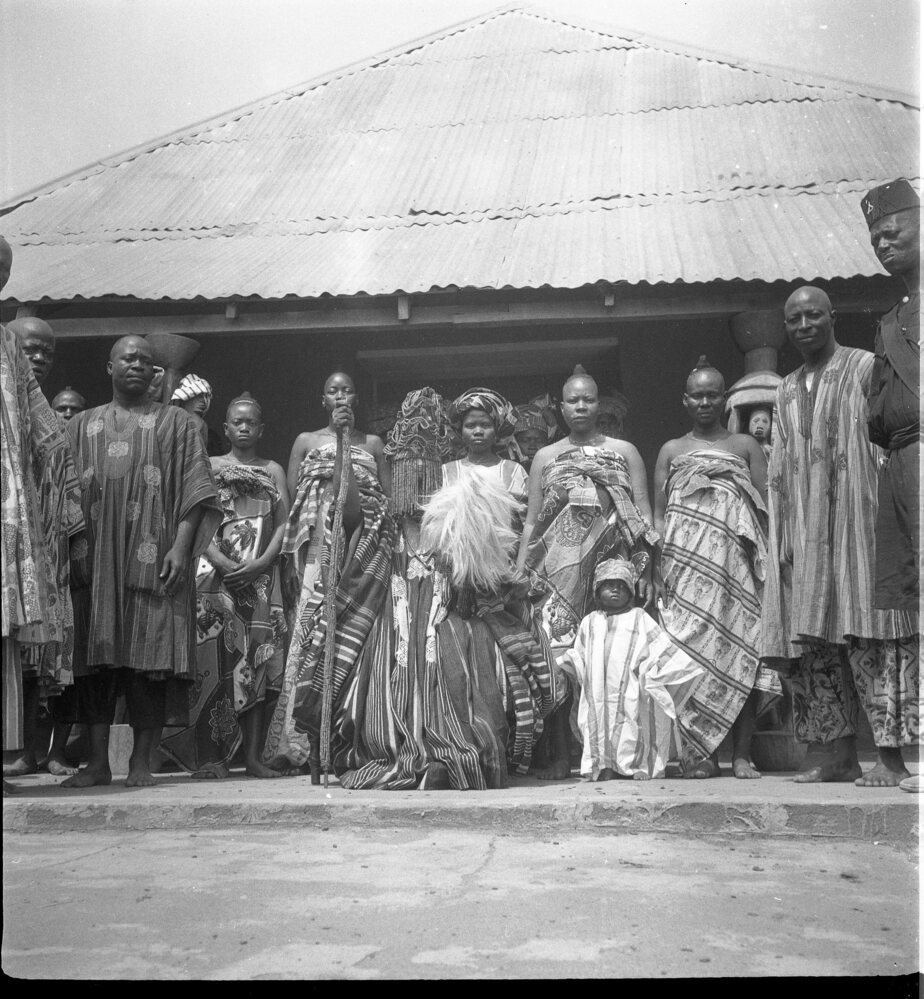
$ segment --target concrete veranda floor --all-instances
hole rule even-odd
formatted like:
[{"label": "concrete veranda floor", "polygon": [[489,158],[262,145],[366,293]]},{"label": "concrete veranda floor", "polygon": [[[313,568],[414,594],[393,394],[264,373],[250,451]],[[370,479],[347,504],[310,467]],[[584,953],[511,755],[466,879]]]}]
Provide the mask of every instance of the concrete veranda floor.
[{"label": "concrete veranda floor", "polygon": [[[736,781],[725,766],[722,777],[704,781],[672,779],[594,783],[574,778],[548,783],[532,778],[512,778],[509,789],[488,791],[346,791],[332,779],[330,787],[312,786],[308,777],[257,780],[236,772],[226,781],[194,781],[184,774],[161,774],[154,787],[125,789],[124,778],[115,778],[111,786],[76,790],[61,789],[60,779],[38,774],[12,780],[21,793],[4,799],[4,829],[8,832],[230,828],[242,826],[348,827],[425,826],[501,830],[518,833],[558,828],[584,832],[636,832],[842,838],[913,845],[918,836],[919,796],[892,789],[863,789],[850,784],[798,785],[786,774],[766,774],[758,781]],[[862,764],[869,770],[871,757]]]}]

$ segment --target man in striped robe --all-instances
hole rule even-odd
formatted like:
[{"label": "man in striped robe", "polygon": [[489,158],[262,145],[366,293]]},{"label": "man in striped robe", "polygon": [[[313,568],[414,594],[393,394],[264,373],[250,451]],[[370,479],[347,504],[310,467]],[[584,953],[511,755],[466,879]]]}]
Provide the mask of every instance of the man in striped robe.
[{"label": "man in striped robe", "polygon": [[[875,608],[875,526],[877,507],[877,477],[882,451],[867,438],[867,400],[874,358],[871,352],[839,346],[834,335],[835,314],[827,295],[818,288],[802,287],[789,296],[784,311],[787,333],[805,363],[785,378],[778,389],[774,438],[769,471],[769,550],[762,617],[761,658],[792,678],[796,739],[824,747],[821,759],[811,758],[796,782],[855,781],[864,786],[897,785],[908,771],[891,763],[896,755],[888,750],[918,742],[916,614]],[[868,715],[881,760],[864,778],[857,759],[855,737],[860,703]]]}]

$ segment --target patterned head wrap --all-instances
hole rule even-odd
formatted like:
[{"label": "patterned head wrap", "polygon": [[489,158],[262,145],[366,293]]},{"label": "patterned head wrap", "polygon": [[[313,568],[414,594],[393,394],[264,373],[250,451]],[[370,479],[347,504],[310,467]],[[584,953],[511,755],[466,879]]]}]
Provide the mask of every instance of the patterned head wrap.
[{"label": "patterned head wrap", "polygon": [[210,405],[212,397],[212,388],[206,380],[197,375],[191,373],[185,375],[171,396],[171,402],[185,402],[202,395],[206,396],[206,413]]},{"label": "patterned head wrap", "polygon": [[515,409],[515,434],[532,429],[536,429],[546,434],[550,440],[558,427],[550,397],[546,394],[535,398]]},{"label": "patterned head wrap", "polygon": [[634,565],[630,562],[622,558],[612,558],[602,562],[596,567],[593,581],[595,590],[605,581],[621,581],[627,584],[633,590],[638,577]]},{"label": "patterned head wrap", "polygon": [[452,403],[450,413],[453,425],[459,429],[466,413],[473,409],[481,410],[489,416],[494,424],[498,441],[504,440],[514,432],[515,408],[496,391],[487,388],[477,387],[467,390]]},{"label": "patterned head wrap", "polygon": [[639,552],[633,556],[631,561],[619,557],[602,560],[596,567],[593,580],[594,590],[605,581],[624,581],[632,590],[648,563],[649,559],[647,553]]},{"label": "patterned head wrap", "polygon": [[401,405],[395,424],[388,437],[385,453],[393,462],[392,500],[394,512],[397,516],[413,515],[442,484],[441,463],[451,450],[450,427],[442,398],[429,386],[408,394]]}]

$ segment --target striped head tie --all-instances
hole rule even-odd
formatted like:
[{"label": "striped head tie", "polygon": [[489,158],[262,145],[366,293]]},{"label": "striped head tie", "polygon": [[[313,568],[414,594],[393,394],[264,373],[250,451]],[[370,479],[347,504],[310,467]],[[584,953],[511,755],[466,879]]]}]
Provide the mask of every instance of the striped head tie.
[{"label": "striped head tie", "polygon": [[206,380],[195,374],[187,374],[181,381],[171,396],[171,402],[184,402],[200,396],[206,396],[206,412],[210,405],[212,397],[212,388]]}]

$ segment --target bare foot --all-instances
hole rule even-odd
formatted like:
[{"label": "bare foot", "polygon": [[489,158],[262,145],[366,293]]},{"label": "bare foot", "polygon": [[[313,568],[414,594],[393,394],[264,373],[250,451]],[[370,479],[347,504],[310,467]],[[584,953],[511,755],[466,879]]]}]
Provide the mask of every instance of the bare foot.
[{"label": "bare foot", "polygon": [[62,782],[59,786],[63,788],[81,788],[95,786],[104,786],[110,784],[112,780],[112,774],[108,767],[104,769],[93,769],[86,767]]},{"label": "bare foot", "polygon": [[147,787],[156,785],[156,780],[150,770],[149,766],[142,764],[132,764],[131,759],[129,762],[129,772],[125,782],[125,787]]},{"label": "bare foot", "polygon": [[611,768],[602,768],[599,772],[596,778],[596,782],[614,780],[618,778],[617,772]]},{"label": "bare foot", "polygon": [[4,779],[2,783],[2,796],[4,797],[12,795],[16,795],[20,793],[20,789],[9,783]]},{"label": "bare foot", "polygon": [[736,779],[759,779],[762,775],[753,765],[750,759],[746,757],[736,757],[733,761],[733,774]]},{"label": "bare foot", "polygon": [[534,772],[534,776],[540,780],[562,780],[571,777],[571,769],[569,761],[558,761],[553,761],[548,768]]},{"label": "bare foot", "polygon": [[38,770],[48,772],[50,775],[60,777],[72,776],[78,773],[78,768],[69,764],[63,759],[49,757],[38,764]]},{"label": "bare foot", "polygon": [[720,776],[720,770],[718,766],[712,758],[706,758],[699,763],[688,772],[685,771],[683,776],[687,779],[708,779]]},{"label": "bare foot", "polygon": [[246,762],[245,773],[249,776],[262,779],[271,779],[283,776],[279,771],[273,770],[257,760],[250,760]]},{"label": "bare foot", "polygon": [[30,754],[24,754],[18,758],[11,764],[3,766],[3,777],[16,777],[28,775],[36,773],[38,768],[34,755]]},{"label": "bare foot", "polygon": [[816,765],[796,775],[792,778],[795,783],[844,782],[853,781],[862,775],[862,771],[858,763],[854,760],[839,760],[826,761]]},{"label": "bare foot", "polygon": [[859,787],[896,787],[905,779],[911,776],[910,772],[903,767],[899,770],[894,770],[883,761],[879,761],[869,772],[856,779],[854,783]]},{"label": "bare foot", "polygon": [[641,772],[634,773],[632,778],[633,780],[644,781],[651,779],[649,774]]},{"label": "bare foot", "polygon": [[[226,779],[230,776],[229,771],[225,765],[220,763],[210,763],[205,765],[191,774],[191,780],[205,780]],[[274,775],[279,776],[275,771]]]},{"label": "bare foot", "polygon": [[[311,769],[309,763],[305,763],[297,766],[286,766],[276,771],[280,776],[287,777],[295,777],[307,775]],[[311,783],[316,783],[313,779]]]}]

